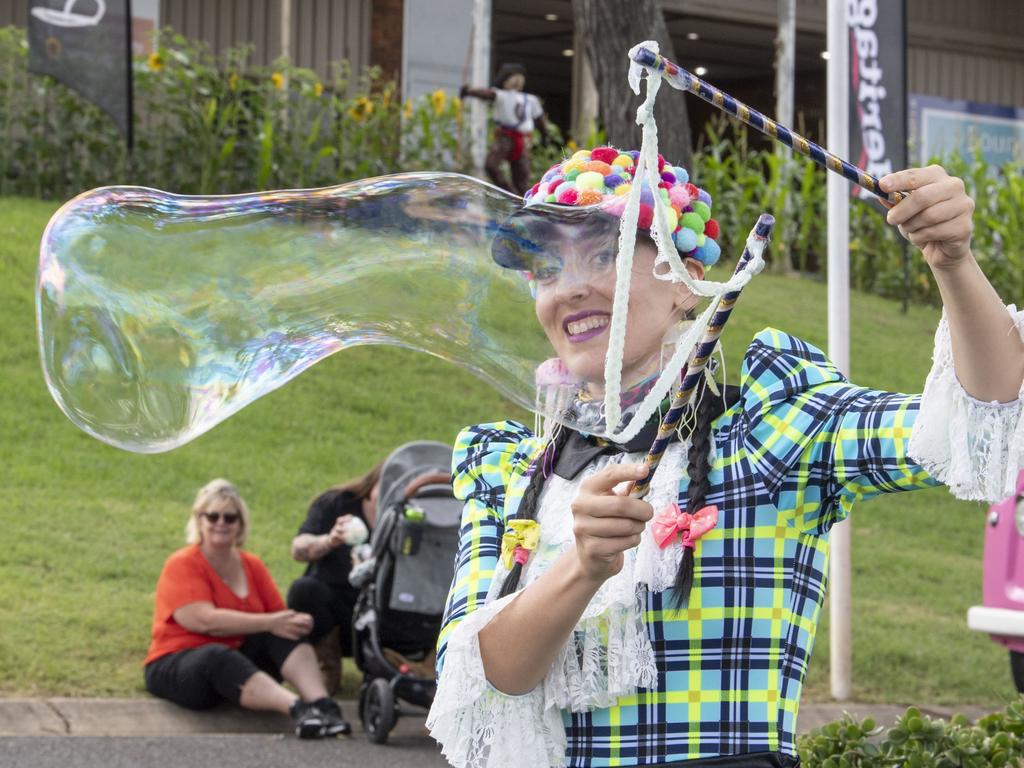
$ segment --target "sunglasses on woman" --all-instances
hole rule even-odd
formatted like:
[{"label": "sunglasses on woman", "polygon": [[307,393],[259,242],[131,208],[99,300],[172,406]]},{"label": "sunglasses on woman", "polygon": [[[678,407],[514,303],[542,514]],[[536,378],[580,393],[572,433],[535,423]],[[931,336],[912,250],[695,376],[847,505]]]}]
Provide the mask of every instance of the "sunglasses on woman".
[{"label": "sunglasses on woman", "polygon": [[239,519],[240,515],[236,512],[204,512],[200,514],[212,524],[218,524],[223,517],[224,523],[230,525],[236,523]]}]

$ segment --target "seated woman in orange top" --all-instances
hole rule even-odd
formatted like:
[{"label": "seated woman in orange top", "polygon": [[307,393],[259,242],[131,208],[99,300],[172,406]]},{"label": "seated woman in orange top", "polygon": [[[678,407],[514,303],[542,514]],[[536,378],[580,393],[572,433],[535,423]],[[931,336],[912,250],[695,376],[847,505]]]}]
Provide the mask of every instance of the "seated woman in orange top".
[{"label": "seated woman in orange top", "polygon": [[[249,528],[249,510],[233,485],[220,479],[211,481],[198,492],[186,530],[188,546],[173,553],[165,563],[157,585],[151,644],[145,663],[145,679],[148,692],[191,709],[206,709],[226,700],[249,709],[280,711],[292,715],[298,737],[319,738],[351,733],[337,704],[327,696],[312,647],[301,641],[312,629],[312,616],[287,609],[267,569],[259,558],[241,549]],[[294,686],[301,698],[280,685],[282,678]]]}]

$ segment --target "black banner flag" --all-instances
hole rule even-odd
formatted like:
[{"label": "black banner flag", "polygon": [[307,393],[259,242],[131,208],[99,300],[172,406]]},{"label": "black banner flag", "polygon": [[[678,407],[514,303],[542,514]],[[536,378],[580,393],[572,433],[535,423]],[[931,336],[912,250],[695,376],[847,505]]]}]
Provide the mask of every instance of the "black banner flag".
[{"label": "black banner flag", "polygon": [[[849,0],[848,8],[850,79],[850,161],[878,177],[907,166],[907,121],[905,0]],[[875,195],[854,185],[853,194],[872,200]]]},{"label": "black banner flag", "polygon": [[29,67],[31,71],[54,77],[106,111],[127,139],[130,148],[132,140],[131,28],[130,0],[28,0]]}]

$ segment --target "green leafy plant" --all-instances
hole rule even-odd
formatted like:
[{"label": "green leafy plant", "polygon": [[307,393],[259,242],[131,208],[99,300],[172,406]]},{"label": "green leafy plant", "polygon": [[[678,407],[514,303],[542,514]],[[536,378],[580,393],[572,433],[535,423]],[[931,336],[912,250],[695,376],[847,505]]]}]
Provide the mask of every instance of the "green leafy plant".
[{"label": "green leafy plant", "polygon": [[931,718],[912,706],[891,728],[884,732],[872,719],[858,720],[847,713],[841,720],[830,723],[799,738],[798,746],[803,764],[808,768],[999,768],[1024,765],[1024,698],[1009,704],[1004,711],[986,716],[973,724],[960,714],[947,721]]}]

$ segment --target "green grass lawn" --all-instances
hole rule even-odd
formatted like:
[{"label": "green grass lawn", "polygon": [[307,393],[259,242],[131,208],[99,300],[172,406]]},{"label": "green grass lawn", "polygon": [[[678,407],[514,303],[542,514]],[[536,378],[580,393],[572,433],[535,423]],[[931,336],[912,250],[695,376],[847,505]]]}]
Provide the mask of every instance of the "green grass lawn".
[{"label": "green grass lawn", "polygon": [[[65,419],[45,389],[36,348],[33,287],[39,238],[55,204],[4,198],[0,203],[0,356],[4,378],[0,391],[0,455],[6,499],[0,510],[0,695],[126,696],[143,694],[140,662],[147,648],[154,586],[165,556],[183,543],[183,529],[195,490],[212,477],[225,476],[239,485],[255,516],[248,547],[266,561],[282,590],[302,569],[288,557],[289,543],[313,493],[362,471],[402,441],[423,438],[451,441],[464,424],[523,414],[478,380],[432,357],[392,348],[360,348],[341,352],[185,447],[168,454],[145,456],[118,451],[88,437]],[[854,512],[854,687],[857,700],[885,702],[999,705],[1013,695],[1005,651],[965,627],[965,609],[980,599],[983,506],[955,501],[942,488],[867,502]],[[896,304],[870,296],[852,296],[852,373],[859,384],[902,391],[920,391],[929,365],[937,310],[913,307],[904,317]],[[819,282],[762,275],[747,288],[726,333],[729,377],[735,381],[742,350],[756,331],[771,324],[825,348],[826,342],[826,290]],[[828,697],[828,629],[825,609],[806,687],[809,700]]]}]

